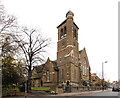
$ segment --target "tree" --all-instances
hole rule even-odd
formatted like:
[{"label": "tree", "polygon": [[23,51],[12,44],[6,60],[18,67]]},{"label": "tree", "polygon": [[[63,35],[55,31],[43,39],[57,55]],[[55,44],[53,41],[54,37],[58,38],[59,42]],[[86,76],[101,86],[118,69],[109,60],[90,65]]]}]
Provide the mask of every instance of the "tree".
[{"label": "tree", "polygon": [[14,16],[9,16],[5,17],[7,16],[3,16],[0,18],[0,22],[1,28],[0,29],[0,33],[8,33],[8,32],[11,28],[11,30],[15,30],[12,28],[16,27],[15,23],[15,19],[16,20]]},{"label": "tree", "polygon": [[15,30],[17,26],[16,23],[17,25],[16,18],[15,17],[11,15],[7,15],[6,13],[3,5],[0,5],[0,34],[3,33],[12,33],[10,31],[14,32],[12,31]]},{"label": "tree", "polygon": [[[7,48],[7,46],[9,46],[9,44],[14,43],[13,39],[12,41],[10,37],[14,36],[15,33],[17,32],[18,26],[17,26],[17,22],[15,17],[11,15],[8,15],[6,13],[3,5],[0,5],[0,49],[6,49],[7,48],[7,51],[9,49],[9,52],[11,50],[12,53],[12,51],[10,47]],[[6,44],[6,43],[4,43],[5,41],[9,41],[9,38],[11,42],[8,43]],[[3,50],[0,51],[1,53],[3,53]],[[6,48],[3,48],[6,47]],[[10,48],[10,49],[9,49]],[[5,51],[4,51],[5,52]]]},{"label": "tree", "polygon": [[11,15],[7,15],[4,9],[4,6],[2,5],[0,5],[0,64],[1,62],[2,66],[0,66],[0,74],[2,74],[3,78],[2,76],[2,81],[3,85],[7,86],[8,85],[12,85],[14,83],[20,83],[20,81],[24,81],[23,71],[21,67],[22,65],[21,66],[20,62],[16,62],[19,61],[18,57],[22,56],[20,55],[19,54],[19,48],[15,42],[14,43],[13,37],[16,33],[18,28],[17,22],[15,17]]},{"label": "tree", "polygon": [[2,45],[1,43],[2,49],[1,53],[2,59],[2,74],[3,78],[2,76],[3,85],[7,86],[8,85],[13,85],[11,84],[20,82],[20,80],[21,80],[23,76],[22,74],[22,70],[20,62],[16,62],[18,61],[16,58],[17,53],[18,55],[19,47],[18,48],[17,44],[14,43],[13,38],[9,35],[7,35],[4,39]]},{"label": "tree", "polygon": [[15,44],[13,40],[12,41],[10,37],[12,37],[15,33],[17,29],[17,25],[16,18],[15,17],[11,15],[7,15],[6,13],[3,5],[0,5],[0,62],[2,62],[2,58],[3,59],[5,55],[10,54],[8,55],[14,54],[16,49],[15,50],[16,46],[15,48],[16,45],[11,45],[13,42]]},{"label": "tree", "polygon": [[12,57],[10,56],[6,57],[5,57],[2,62],[2,82],[3,86],[7,87],[8,86],[13,84],[17,84],[19,81],[19,77],[20,77],[18,73],[18,67],[16,67],[17,64],[16,63]]},{"label": "tree", "polygon": [[13,36],[8,35],[10,34],[5,34],[5,36],[4,36],[1,44],[0,44],[2,49],[1,54],[2,57],[8,56],[9,55],[14,56],[18,54],[19,52],[19,47],[18,46],[14,41],[12,37]]},{"label": "tree", "polygon": [[22,27],[22,32],[21,32],[23,36],[18,36],[15,38],[13,38],[17,40],[16,41],[22,50],[25,58],[26,60],[26,68],[28,71],[28,92],[31,92],[31,82],[32,70],[31,72],[33,64],[36,63],[38,64],[39,62],[44,61],[43,56],[44,58],[43,53],[47,52],[45,50],[45,48],[50,44],[50,40],[48,39],[42,38],[41,34],[39,32],[38,33],[36,29],[29,29],[25,27],[23,29]]}]

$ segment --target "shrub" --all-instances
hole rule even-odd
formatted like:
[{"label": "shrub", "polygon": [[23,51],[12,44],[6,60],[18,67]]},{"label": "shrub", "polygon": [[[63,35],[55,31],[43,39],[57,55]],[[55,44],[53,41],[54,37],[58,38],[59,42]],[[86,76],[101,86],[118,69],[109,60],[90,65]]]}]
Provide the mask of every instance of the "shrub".
[{"label": "shrub", "polygon": [[17,95],[15,94],[20,92],[18,87],[13,88],[11,87],[9,88],[2,88],[2,96],[12,96]]}]

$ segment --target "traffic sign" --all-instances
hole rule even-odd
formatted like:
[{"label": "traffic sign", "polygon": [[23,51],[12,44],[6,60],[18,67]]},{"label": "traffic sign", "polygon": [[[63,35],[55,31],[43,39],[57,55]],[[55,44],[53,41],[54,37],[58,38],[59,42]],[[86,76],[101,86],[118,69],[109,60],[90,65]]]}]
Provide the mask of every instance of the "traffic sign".
[{"label": "traffic sign", "polygon": [[108,87],[110,84],[111,83],[107,83]]}]

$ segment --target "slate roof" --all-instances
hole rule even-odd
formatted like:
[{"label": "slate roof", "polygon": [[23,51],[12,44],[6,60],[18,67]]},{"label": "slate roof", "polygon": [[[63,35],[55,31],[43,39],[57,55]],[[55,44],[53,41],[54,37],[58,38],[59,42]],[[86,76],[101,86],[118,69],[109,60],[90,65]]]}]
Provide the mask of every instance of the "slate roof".
[{"label": "slate roof", "polygon": [[66,23],[66,20],[65,20],[58,26],[56,27],[58,28],[65,23]]},{"label": "slate roof", "polygon": [[[37,74],[33,74],[31,78],[34,79],[41,79],[41,78],[43,74],[43,69],[45,66],[45,64],[41,64],[43,65],[35,66],[34,66],[33,70],[35,70]],[[54,61],[50,61],[53,63],[54,69],[55,71],[59,71],[58,67],[57,66],[57,61],[56,60]]]},{"label": "slate roof", "polygon": [[80,55],[83,50],[80,50],[79,53]]},{"label": "slate roof", "polygon": [[37,73],[41,73],[45,65],[46,64],[41,64],[43,65],[35,66],[34,65],[33,71],[35,69]]},{"label": "slate roof", "polygon": [[50,61],[53,63],[54,69],[55,71],[59,71],[58,67],[57,66],[57,61],[56,60],[54,61]]},{"label": "slate roof", "polygon": [[41,64],[43,65],[35,66],[34,67],[32,71],[35,70],[37,74],[33,74],[31,78],[32,79],[41,79],[43,73],[43,69],[45,65],[46,64]]},{"label": "slate roof", "polygon": [[[66,21],[65,19],[59,26],[56,27],[58,28],[67,22]],[[76,26],[75,22],[72,23],[79,29],[77,25]]]}]

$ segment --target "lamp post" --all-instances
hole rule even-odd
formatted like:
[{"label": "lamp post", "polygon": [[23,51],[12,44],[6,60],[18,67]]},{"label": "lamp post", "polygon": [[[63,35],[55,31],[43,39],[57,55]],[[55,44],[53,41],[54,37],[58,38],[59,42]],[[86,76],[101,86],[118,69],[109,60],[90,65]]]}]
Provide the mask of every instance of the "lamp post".
[{"label": "lamp post", "polygon": [[102,63],[102,90],[104,90],[104,71],[103,67],[104,63],[107,63],[107,61],[103,62]]},{"label": "lamp post", "polygon": [[27,74],[26,72],[25,81],[25,98],[27,98]]},{"label": "lamp post", "polygon": [[25,78],[25,98],[27,98],[27,68],[25,67],[21,67],[24,69],[25,73],[24,72]]}]

